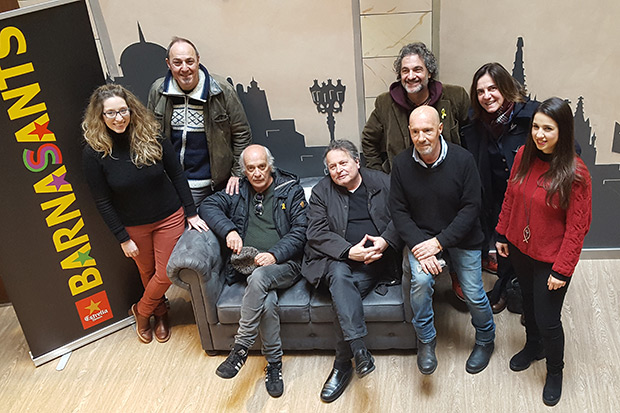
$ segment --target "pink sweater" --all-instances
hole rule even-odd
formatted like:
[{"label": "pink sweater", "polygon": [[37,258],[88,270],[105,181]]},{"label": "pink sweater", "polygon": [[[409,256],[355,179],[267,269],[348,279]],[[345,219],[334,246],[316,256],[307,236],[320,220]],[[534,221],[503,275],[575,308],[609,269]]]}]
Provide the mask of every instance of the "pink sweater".
[{"label": "pink sweater", "polygon": [[[552,271],[567,277],[572,275],[579,259],[585,236],[589,229],[591,221],[591,179],[588,172],[581,182],[573,182],[568,209],[564,210],[558,206],[557,194],[553,199],[554,208],[546,204],[546,190],[540,186],[539,177],[549,169],[549,163],[537,158],[533,162],[529,176],[521,183],[513,183],[512,179],[521,161],[523,150],[523,146],[517,153],[496,230],[523,253],[536,260],[553,264]],[[530,234],[529,242],[525,242],[523,231],[529,221]],[[581,159],[577,157],[578,170],[587,172],[587,168]]]}]

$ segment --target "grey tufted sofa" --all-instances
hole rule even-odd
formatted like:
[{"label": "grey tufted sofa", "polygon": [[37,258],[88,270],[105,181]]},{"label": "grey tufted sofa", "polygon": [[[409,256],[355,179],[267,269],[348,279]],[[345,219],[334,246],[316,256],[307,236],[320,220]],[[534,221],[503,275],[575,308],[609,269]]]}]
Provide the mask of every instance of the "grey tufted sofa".
[{"label": "grey tufted sofa", "polygon": [[[207,354],[214,355],[219,351],[228,351],[233,344],[240,316],[240,307],[245,285],[240,283],[227,286],[222,273],[223,263],[220,257],[220,243],[212,231],[200,233],[186,230],[175,247],[168,263],[168,276],[173,283],[189,291],[202,346]],[[335,349],[334,317],[328,292],[317,291],[303,278],[289,289],[278,291],[279,312],[281,323],[281,336],[284,350],[331,350]],[[388,285],[386,294],[382,295],[375,290],[364,299],[364,311],[368,332],[365,341],[369,349],[416,349],[415,332],[411,323],[412,313],[409,298],[409,278],[404,276],[401,284]],[[308,195],[313,182],[302,182]],[[404,274],[408,274],[408,260],[403,260]],[[252,349],[261,349],[258,341]]]}]

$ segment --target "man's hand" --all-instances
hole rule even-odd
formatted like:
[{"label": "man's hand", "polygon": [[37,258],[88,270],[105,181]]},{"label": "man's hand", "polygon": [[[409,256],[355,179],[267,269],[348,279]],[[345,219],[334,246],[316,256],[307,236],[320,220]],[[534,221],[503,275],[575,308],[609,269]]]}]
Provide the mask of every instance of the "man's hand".
[{"label": "man's hand", "polygon": [[[364,262],[367,265],[382,258],[382,253],[386,250],[389,245],[385,239],[379,236],[373,236],[367,235],[367,239],[371,241],[375,250]],[[369,249],[371,248],[373,247],[369,247]]]},{"label": "man's hand", "polygon": [[433,237],[414,246],[411,251],[415,258],[420,262],[428,258],[433,257],[441,251],[440,245],[436,237]]},{"label": "man's hand", "polygon": [[134,241],[130,239],[130,240],[124,242],[120,244],[123,252],[127,258],[128,257],[132,258],[139,255],[139,250],[137,246]]},{"label": "man's hand", "polygon": [[422,260],[419,260],[420,266],[423,272],[428,273],[435,275],[441,274],[442,269],[441,265],[435,256],[430,257]]},{"label": "man's hand", "polygon": [[496,250],[499,255],[506,258],[509,256],[509,251],[508,244],[506,243],[496,242],[495,247],[496,245]]},{"label": "man's hand", "polygon": [[228,195],[232,195],[240,193],[239,192],[239,177],[231,176],[228,181],[226,187],[226,192]]},{"label": "man's hand", "polygon": [[263,252],[265,253],[258,253],[254,259],[255,264],[259,266],[264,266],[271,265],[276,263],[276,259],[273,254],[272,254],[268,252]]},{"label": "man's hand", "polygon": [[197,215],[194,216],[190,217],[187,218],[188,224],[190,229],[195,229],[200,232],[205,231],[205,232],[209,230],[209,228],[205,222]]},{"label": "man's hand", "polygon": [[243,242],[237,231],[232,231],[227,234],[226,239],[226,243],[227,247],[233,251],[234,253],[238,254],[240,253],[243,246]]},{"label": "man's hand", "polygon": [[[351,247],[348,254],[348,258],[354,261],[363,262],[366,264],[368,264],[382,257],[382,250],[380,249],[381,241],[374,241],[370,238],[376,239],[381,237],[372,237],[366,234],[361,241]],[[373,245],[369,247],[364,246],[370,239]]]}]

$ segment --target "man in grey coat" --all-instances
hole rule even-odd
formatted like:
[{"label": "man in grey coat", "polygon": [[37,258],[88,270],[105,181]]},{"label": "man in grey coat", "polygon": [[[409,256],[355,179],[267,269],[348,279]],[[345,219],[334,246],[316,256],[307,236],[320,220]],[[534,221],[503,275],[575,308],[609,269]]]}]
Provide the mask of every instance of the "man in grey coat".
[{"label": "man in grey coat", "polygon": [[400,278],[398,273],[401,241],[392,223],[388,209],[389,187],[389,177],[383,172],[361,169],[358,149],[350,141],[337,140],[331,142],[325,152],[324,161],[330,174],[317,183],[312,191],[307,215],[308,219],[307,241],[302,269],[303,276],[317,288],[327,288],[330,292],[336,317],[335,324],[337,335],[336,357],[333,368],[322,389],[321,398],[324,402],[332,402],[342,394],[351,379],[353,370],[351,359],[355,358],[355,370],[360,379],[375,370],[374,359],[367,349],[364,340],[367,333],[362,304],[362,299],[371,292],[386,274]]}]

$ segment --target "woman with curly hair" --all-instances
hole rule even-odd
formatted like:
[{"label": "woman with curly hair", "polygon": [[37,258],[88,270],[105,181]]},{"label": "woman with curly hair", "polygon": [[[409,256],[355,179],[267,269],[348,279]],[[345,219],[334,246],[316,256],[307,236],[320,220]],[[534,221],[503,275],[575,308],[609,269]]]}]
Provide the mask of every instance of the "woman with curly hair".
[{"label": "woman with curly hair", "polygon": [[533,361],[546,358],[547,374],[543,392],[543,402],[550,406],[557,404],[561,396],[564,361],[564,333],[561,320],[561,310],[570,280],[579,259],[585,236],[589,229],[591,221],[591,178],[583,161],[576,155],[574,141],[574,122],[572,112],[565,100],[555,97],[542,102],[536,110],[532,121],[530,137],[517,153],[496,230],[501,237],[495,246],[502,257],[510,257],[522,290],[526,332],[526,342],[524,348],[510,359],[510,370],[521,371],[527,369]]},{"label": "woman with curly hair", "polygon": [[[171,337],[164,295],[171,283],[167,277],[166,266],[172,250],[185,228],[185,216],[190,227],[199,231],[208,230],[206,223],[198,216],[186,179],[170,142],[159,138],[159,125],[151,114],[132,93],[118,85],[111,84],[99,87],[92,93],[82,124],[86,145],[83,151],[83,169],[97,207],[105,222],[119,242],[125,256],[130,257],[136,262],[145,291],[140,301],[131,307],[136,323],[136,330],[139,340],[145,343],[151,342],[154,334],[157,341],[165,342]],[[150,317],[154,316],[154,329],[150,323]]]}]

